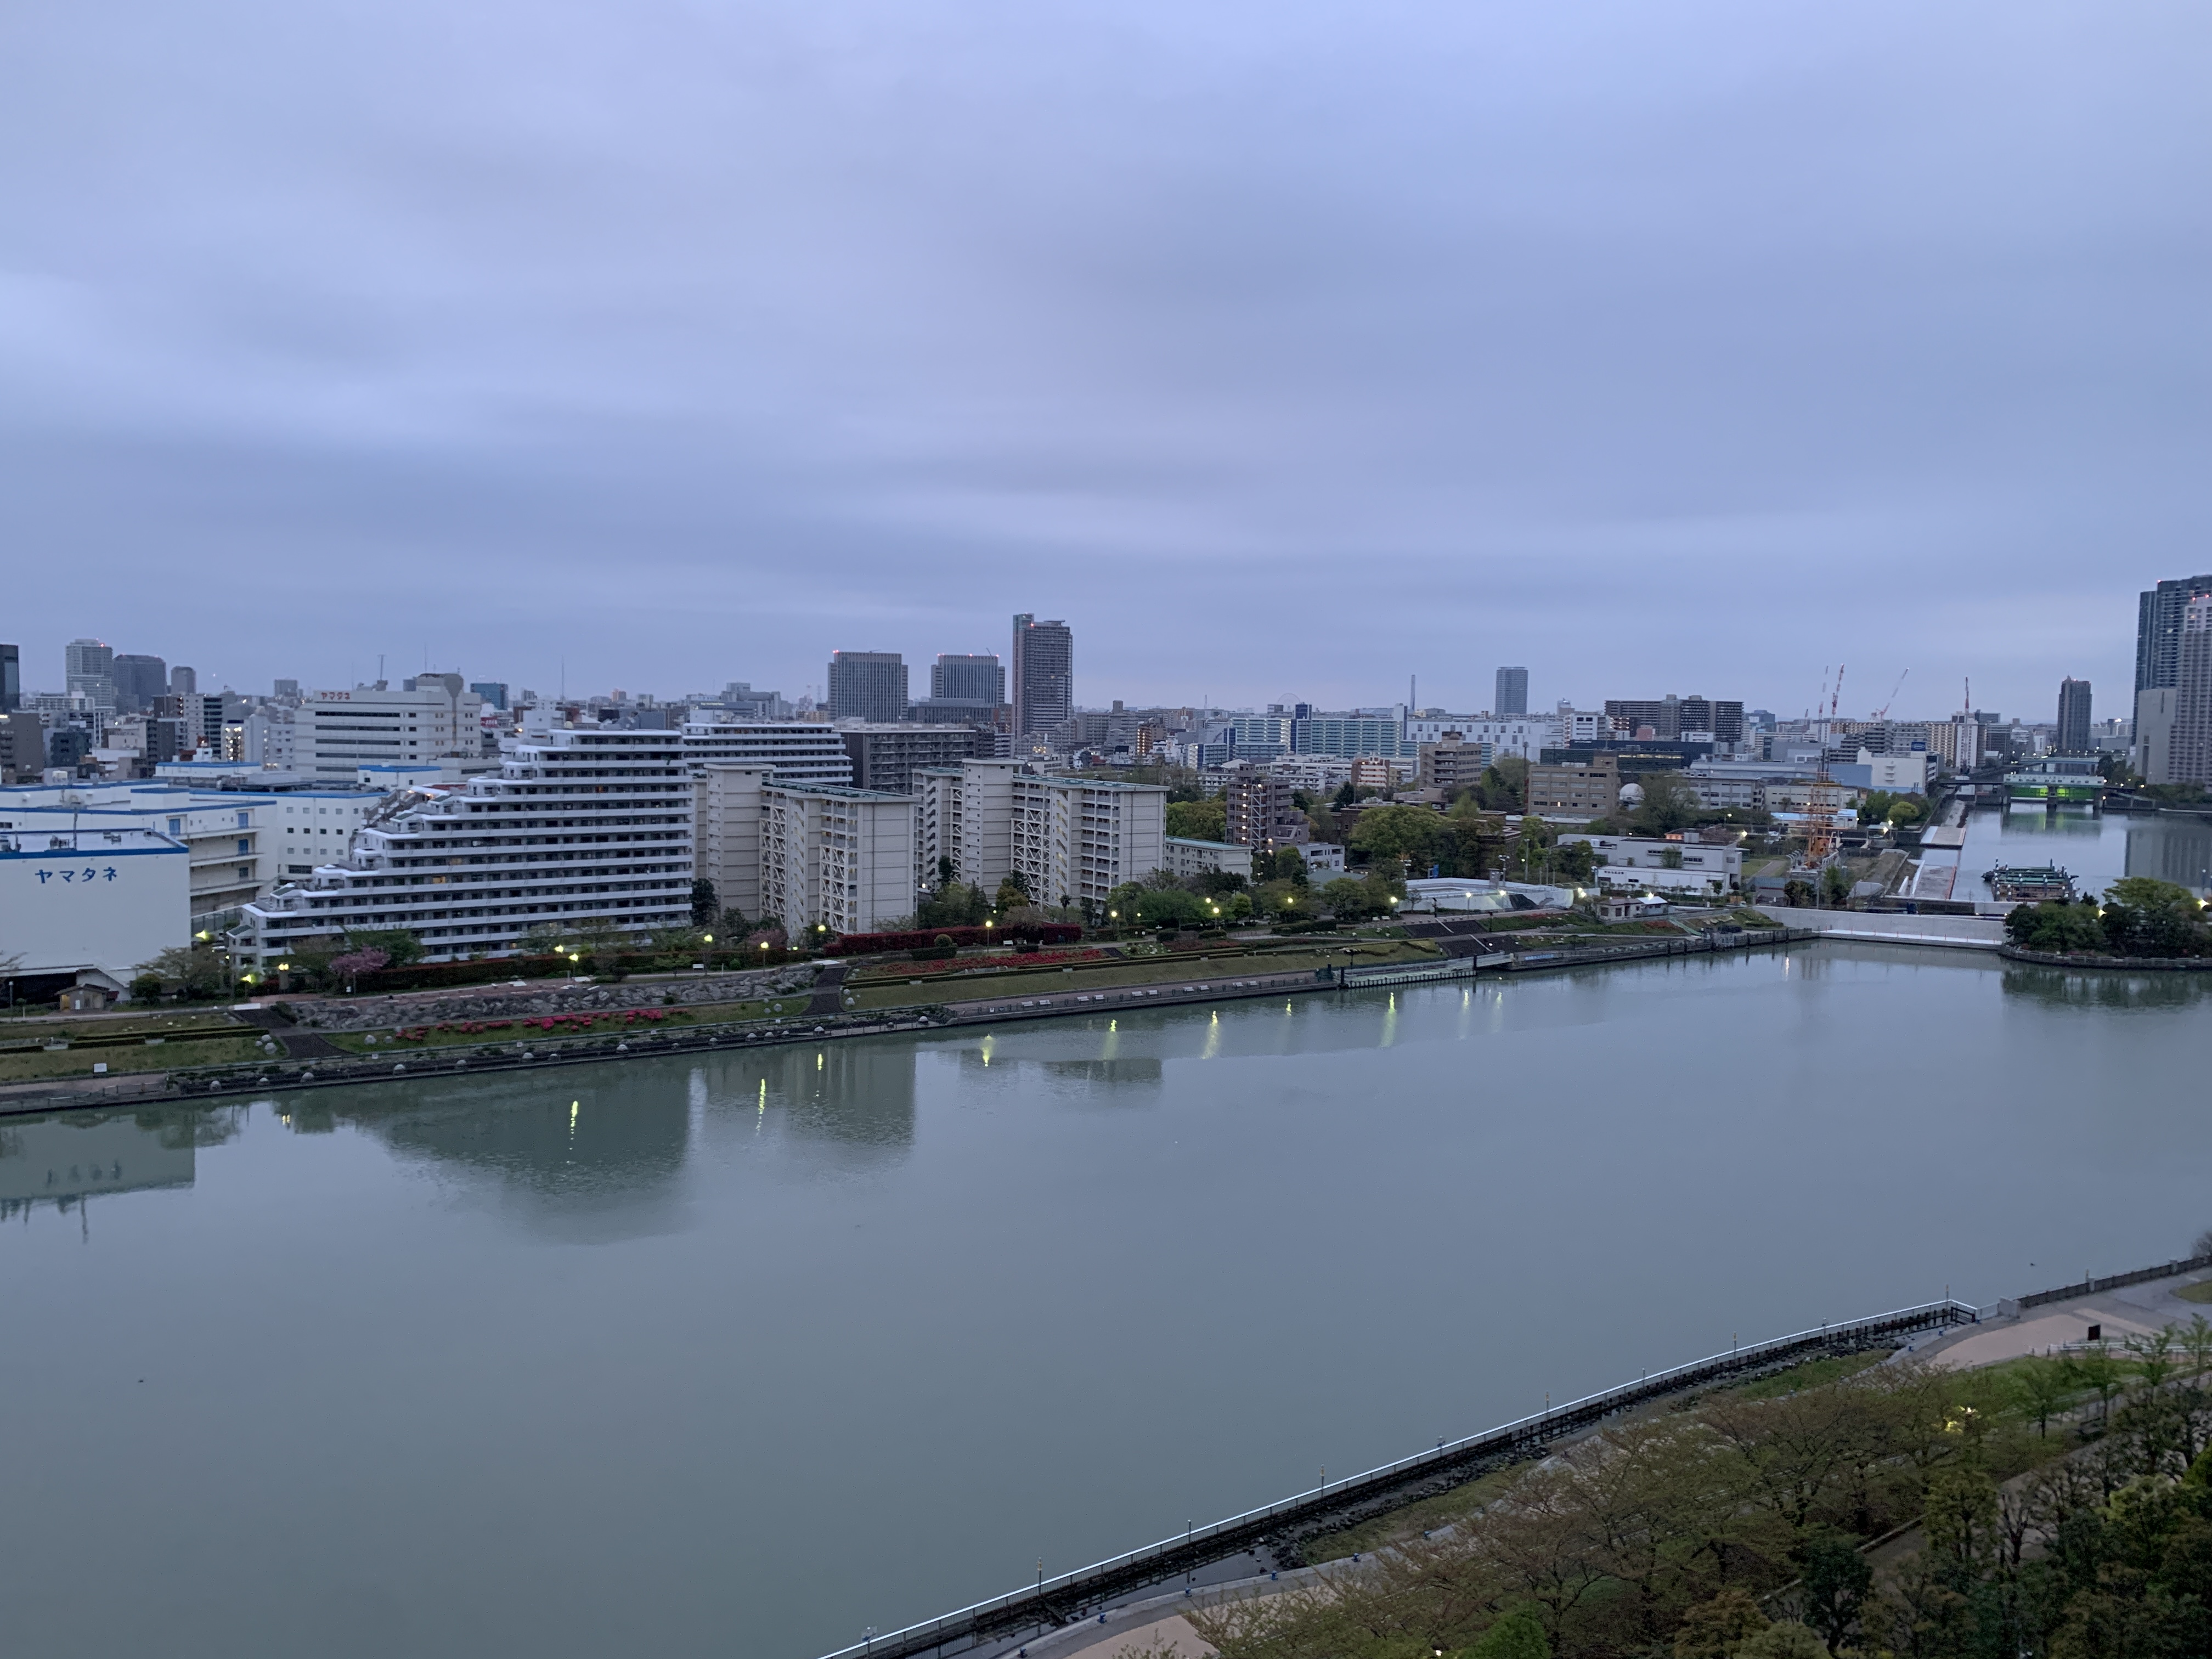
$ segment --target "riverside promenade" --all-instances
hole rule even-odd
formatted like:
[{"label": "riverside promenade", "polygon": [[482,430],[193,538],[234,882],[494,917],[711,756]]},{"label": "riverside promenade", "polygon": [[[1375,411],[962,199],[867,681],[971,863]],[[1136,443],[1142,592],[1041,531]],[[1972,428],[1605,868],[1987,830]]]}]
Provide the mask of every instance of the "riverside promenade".
[{"label": "riverside promenade", "polygon": [[[477,1044],[401,1049],[371,1055],[339,1048],[314,1028],[285,1022],[271,999],[233,1008],[245,1027],[267,1037],[267,1055],[242,1064],[60,1079],[0,1087],[0,1117],[66,1110],[234,1099],[288,1091],[518,1071],[669,1055],[798,1045],[988,1024],[1455,981],[1468,982],[1481,973],[1510,973],[1596,966],[1653,957],[1736,952],[1808,939],[1802,931],[1775,929],[1669,940],[1616,941],[1532,951],[1507,948],[1369,964],[1237,970],[1238,957],[1160,963],[1170,971],[1157,982],[1068,990],[1035,990],[869,1011],[823,1012],[820,983],[797,1011],[769,1018],[576,1035],[543,1030]],[[640,981],[635,991],[649,994],[656,981]]]}]

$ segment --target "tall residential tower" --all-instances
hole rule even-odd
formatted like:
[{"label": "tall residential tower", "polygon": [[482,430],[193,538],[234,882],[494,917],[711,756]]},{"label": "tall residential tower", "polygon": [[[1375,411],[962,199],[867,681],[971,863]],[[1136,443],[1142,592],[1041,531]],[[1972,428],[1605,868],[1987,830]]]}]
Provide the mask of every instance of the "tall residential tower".
[{"label": "tall residential tower", "polygon": [[1063,620],[1038,621],[1031,613],[1018,613],[1012,618],[1012,693],[1014,733],[1018,738],[1051,730],[1073,714],[1073,632]]}]

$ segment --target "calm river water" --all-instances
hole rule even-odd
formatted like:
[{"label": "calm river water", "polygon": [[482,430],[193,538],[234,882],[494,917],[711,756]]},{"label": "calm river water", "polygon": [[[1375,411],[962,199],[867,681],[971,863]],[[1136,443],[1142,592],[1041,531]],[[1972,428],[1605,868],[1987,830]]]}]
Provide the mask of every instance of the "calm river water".
[{"label": "calm river water", "polygon": [[0,1625],[10,1650],[48,1656],[733,1655],[795,1659],[1077,1564],[1530,1409],[1747,1339],[1954,1292],[1977,1301],[2168,1257],[2212,1222],[2212,1132],[2203,1085],[2208,992],[2177,977],[2085,986],[1975,955],[1836,947],[1000,1030],[988,1037],[890,1042],[317,1095],[239,1108],[0,1125],[7,1500],[0,1505]]}]

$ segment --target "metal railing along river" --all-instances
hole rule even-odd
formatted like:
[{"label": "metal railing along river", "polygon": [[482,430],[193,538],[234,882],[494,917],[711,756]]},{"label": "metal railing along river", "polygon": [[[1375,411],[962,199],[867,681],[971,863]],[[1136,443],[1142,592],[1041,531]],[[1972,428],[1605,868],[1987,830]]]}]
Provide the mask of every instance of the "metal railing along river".
[{"label": "metal railing along river", "polygon": [[1585,1432],[1607,1417],[1690,1388],[1742,1379],[1817,1357],[1858,1352],[1917,1333],[1979,1322],[1977,1308],[1947,1299],[1773,1339],[1673,1368],[1357,1474],[978,1603],[837,1650],[824,1659],[903,1659],[969,1649],[1030,1630],[1059,1627],[1091,1615],[1114,1598],[1307,1528],[1398,1506],[1427,1486],[1441,1491],[1491,1468],[1539,1456],[1550,1443]]}]

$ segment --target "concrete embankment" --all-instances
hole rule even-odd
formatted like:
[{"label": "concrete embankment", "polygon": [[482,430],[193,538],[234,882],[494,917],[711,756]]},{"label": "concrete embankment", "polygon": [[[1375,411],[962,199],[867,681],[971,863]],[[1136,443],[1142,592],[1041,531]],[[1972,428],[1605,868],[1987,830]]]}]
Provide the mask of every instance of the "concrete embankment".
[{"label": "concrete embankment", "polygon": [[1817,909],[1761,904],[1760,911],[1787,927],[1842,941],[1896,944],[1996,951],[2007,942],[2002,918],[1955,915],[1934,915]]}]

